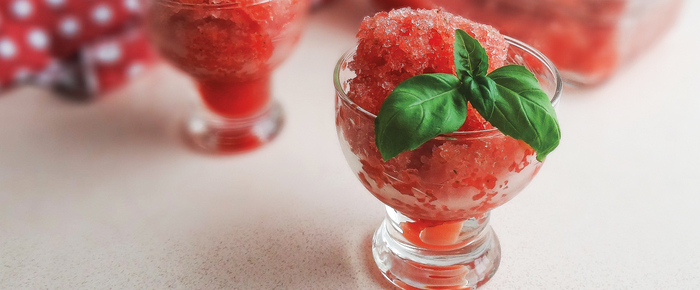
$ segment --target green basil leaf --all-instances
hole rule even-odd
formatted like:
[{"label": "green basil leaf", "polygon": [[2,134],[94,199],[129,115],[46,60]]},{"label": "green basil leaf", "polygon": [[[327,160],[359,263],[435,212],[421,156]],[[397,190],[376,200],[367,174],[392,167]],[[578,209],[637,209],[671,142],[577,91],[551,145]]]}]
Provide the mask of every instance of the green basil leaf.
[{"label": "green basil leaf", "polygon": [[483,112],[488,115],[492,115],[495,108],[496,97],[498,96],[498,90],[495,82],[487,76],[477,76],[473,78],[467,77],[461,89],[462,94],[468,101],[472,103],[472,106],[482,108]]},{"label": "green basil leaf", "polygon": [[454,53],[455,63],[457,74],[460,80],[465,81],[467,76],[473,77],[486,75],[488,68],[488,56],[485,50],[477,40],[472,37],[463,30],[457,29],[455,33]]},{"label": "green basil leaf", "polygon": [[560,129],[555,112],[546,93],[541,89],[535,76],[527,68],[517,65],[508,65],[492,71],[487,77],[494,81],[499,95],[495,97],[493,110],[489,111],[489,106],[481,104],[490,102],[490,100],[482,102],[475,100],[469,99],[473,106],[483,117],[504,134],[523,141],[530,145],[537,153],[537,160],[541,161],[558,146],[561,136]]},{"label": "green basil leaf", "polygon": [[399,84],[383,103],[375,122],[375,143],[385,161],[390,159],[405,151],[413,150],[429,140],[441,134],[450,133],[458,129],[466,121],[467,108],[466,101],[459,92],[461,84],[458,78],[450,74],[423,74],[411,78]]}]

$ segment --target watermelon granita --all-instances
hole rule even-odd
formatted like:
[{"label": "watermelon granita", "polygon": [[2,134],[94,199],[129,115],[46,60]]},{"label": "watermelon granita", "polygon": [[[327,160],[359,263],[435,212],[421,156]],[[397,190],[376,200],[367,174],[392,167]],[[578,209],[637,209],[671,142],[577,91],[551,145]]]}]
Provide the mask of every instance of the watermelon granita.
[{"label": "watermelon granita", "polygon": [[[347,103],[339,102],[337,125],[344,144],[357,162],[356,173],[365,186],[380,200],[405,215],[415,219],[448,221],[463,220],[481,215],[512,198],[535,174],[541,163],[536,161],[534,150],[524,142],[505,136],[487,122],[469,105],[467,119],[459,132],[435,138],[417,149],[399,154],[396,158],[384,162],[375,144],[374,119],[384,100],[399,83],[415,75],[437,72],[455,74],[453,53],[454,31],[459,28],[464,30],[480,42],[488,54],[490,71],[506,64],[508,44],[503,36],[492,27],[476,23],[439,10],[421,10],[399,9],[389,12],[381,12],[363,21],[358,34],[358,44],[353,60],[346,65],[357,75],[348,81]],[[368,114],[354,108],[352,103],[365,110]]]},{"label": "watermelon granita", "polygon": [[[398,150],[385,160],[375,142],[376,138],[375,127],[380,128],[387,118],[405,118],[400,122],[431,123],[429,115],[444,112],[421,104],[444,96],[455,90],[417,90],[398,96],[411,100],[403,108],[398,105],[395,87],[406,88],[404,81],[415,76],[438,73],[446,80],[456,74],[454,50],[459,47],[461,76],[477,77],[485,70],[494,71],[495,82],[500,72],[517,69],[532,80],[527,89],[521,90],[500,82],[499,90],[539,91],[539,102],[555,104],[561,95],[561,80],[555,67],[544,55],[523,43],[502,35],[492,27],[476,23],[440,10],[413,10],[405,8],[366,17],[359,28],[357,47],[344,55],[336,67],[334,78],[336,90],[336,127],[343,152],[353,171],[365,187],[387,207],[387,216],[372,238],[373,257],[382,274],[395,285],[403,289],[477,289],[493,276],[500,262],[500,244],[489,224],[490,210],[510,200],[528,184],[542,165],[534,149],[524,142],[505,135],[482,117],[470,104],[478,95],[461,96],[469,99],[467,105],[458,108],[468,110],[466,119],[458,131],[433,137],[412,151]],[[389,110],[400,112],[411,109],[422,113],[385,115],[381,109],[388,97]],[[453,77],[459,94],[470,79]],[[393,128],[409,135],[418,133],[411,126]],[[422,83],[425,88],[441,86],[434,83]],[[462,120],[456,122],[445,128],[458,128]],[[505,99],[504,95],[491,93],[490,97]],[[465,69],[465,51],[468,55],[469,68]],[[435,107],[448,106],[444,101]],[[475,47],[480,44],[486,53]],[[483,65],[486,58],[490,66]],[[523,65],[505,67],[511,64]]]},{"label": "watermelon granita", "polygon": [[308,11],[308,0],[152,0],[148,9],[150,32],[153,42],[163,56],[182,71],[193,77],[205,106],[197,106],[184,124],[182,132],[187,144],[203,153],[228,154],[249,151],[269,142],[277,136],[283,124],[283,115],[279,104],[272,97],[270,91],[270,78],[272,70],[288,56],[299,39],[303,22]]},{"label": "watermelon granita", "polygon": [[230,117],[248,117],[257,113],[270,102],[269,83],[271,70],[287,56],[299,38],[301,27],[299,19],[304,17],[307,9],[307,0],[277,0],[269,1],[249,0],[154,0],[149,15],[152,39],[164,57],[176,66],[197,80],[201,95],[208,108],[220,115]]},{"label": "watermelon granita", "polygon": [[674,20],[680,8],[682,0],[660,0],[656,1],[638,0],[373,0],[380,9],[407,7],[429,9],[440,8],[482,23],[492,25],[505,34],[516,38],[530,44],[548,56],[558,67],[568,82],[580,85],[595,85],[609,78],[621,64],[629,61],[641,51],[647,48],[662,35]]}]

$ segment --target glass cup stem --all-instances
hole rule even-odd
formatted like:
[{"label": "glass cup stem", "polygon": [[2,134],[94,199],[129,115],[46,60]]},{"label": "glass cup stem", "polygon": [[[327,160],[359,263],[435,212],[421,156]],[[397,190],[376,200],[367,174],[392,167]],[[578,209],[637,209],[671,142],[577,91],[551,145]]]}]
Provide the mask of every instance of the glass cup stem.
[{"label": "glass cup stem", "polygon": [[489,225],[489,214],[461,221],[436,221],[414,220],[387,206],[387,216],[374,235],[372,247],[374,259],[380,270],[387,279],[402,289],[475,289],[488,281],[496,271],[500,262],[500,245],[497,237]]},{"label": "glass cup stem", "polygon": [[283,115],[281,105],[270,97],[270,77],[267,75],[261,78],[249,81],[232,83],[199,81],[197,83],[204,106],[198,106],[187,120],[184,130],[185,138],[195,149],[211,153],[220,154],[236,153],[249,151],[269,142],[277,136],[283,124]]}]

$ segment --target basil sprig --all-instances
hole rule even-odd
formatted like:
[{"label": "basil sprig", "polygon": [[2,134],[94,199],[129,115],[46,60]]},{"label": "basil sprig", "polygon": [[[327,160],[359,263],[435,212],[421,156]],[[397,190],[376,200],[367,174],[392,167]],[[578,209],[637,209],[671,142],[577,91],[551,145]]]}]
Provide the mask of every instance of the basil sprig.
[{"label": "basil sprig", "polygon": [[488,56],[479,42],[459,28],[455,37],[454,54],[457,76],[449,74],[425,74],[412,77],[399,84],[383,103],[375,122],[375,139],[376,145],[385,161],[390,159],[405,151],[414,150],[429,140],[439,135],[453,132],[459,129],[467,118],[467,101],[489,122],[504,134],[525,142],[537,152],[537,160],[541,161],[558,146],[561,135],[555,112],[546,93],[541,89],[535,75],[525,67],[517,65],[506,65],[487,74]]}]

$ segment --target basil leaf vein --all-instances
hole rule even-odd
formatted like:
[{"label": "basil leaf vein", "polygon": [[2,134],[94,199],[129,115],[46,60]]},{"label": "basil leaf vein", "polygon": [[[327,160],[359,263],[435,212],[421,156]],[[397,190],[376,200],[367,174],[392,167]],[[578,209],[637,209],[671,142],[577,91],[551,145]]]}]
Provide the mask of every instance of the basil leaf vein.
[{"label": "basil leaf vein", "polygon": [[463,30],[457,29],[455,33],[454,54],[454,60],[457,74],[460,80],[465,81],[467,77],[473,77],[486,75],[488,68],[488,56],[485,50],[477,40],[472,37]]},{"label": "basil leaf vein", "polygon": [[397,86],[384,102],[375,121],[375,142],[385,162],[402,152],[415,149],[429,140],[441,134],[449,133],[459,129],[466,119],[467,104],[460,92],[461,83],[458,78],[450,74],[425,74],[412,77]]}]

